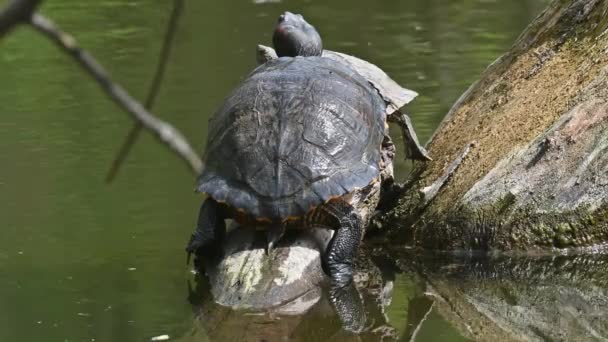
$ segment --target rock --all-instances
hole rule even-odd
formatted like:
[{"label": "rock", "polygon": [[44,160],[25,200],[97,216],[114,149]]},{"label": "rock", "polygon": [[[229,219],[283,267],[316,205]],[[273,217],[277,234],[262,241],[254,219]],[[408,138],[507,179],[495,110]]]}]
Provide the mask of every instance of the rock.
[{"label": "rock", "polygon": [[325,249],[334,231],[320,229],[289,231],[269,256],[266,252],[266,239],[263,232],[238,227],[228,233],[224,249],[224,257],[220,260],[208,260],[205,266],[211,287],[211,293],[218,304],[236,309],[271,310],[283,313],[303,313],[318,301],[321,295],[320,286],[325,277],[321,264],[321,251]]}]

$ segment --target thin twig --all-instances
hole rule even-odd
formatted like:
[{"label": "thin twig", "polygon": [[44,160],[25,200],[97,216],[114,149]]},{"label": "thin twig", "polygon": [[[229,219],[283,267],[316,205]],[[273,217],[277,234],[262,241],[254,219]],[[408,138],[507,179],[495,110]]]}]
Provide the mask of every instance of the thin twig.
[{"label": "thin twig", "polygon": [[42,0],[11,0],[4,8],[0,10],[0,38],[1,38],[19,24],[28,22],[36,7],[40,4]]},{"label": "thin twig", "polygon": [[90,74],[107,94],[112,99],[119,105],[125,109],[133,118],[139,122],[146,128],[154,132],[159,140],[168,146],[188,163],[191,169],[198,174],[202,169],[202,161],[179,131],[170,125],[157,118],[150,113],[138,102],[133,98],[119,85],[113,82],[102,66],[88,53],[77,45],[76,41],[73,37],[59,29],[52,21],[37,13],[31,16],[30,24],[62,49],[84,68],[84,70]]},{"label": "thin twig", "polygon": [[[157,96],[166,68],[171,52],[173,41],[181,13],[182,13],[184,2],[183,0],[174,0],[173,9],[168,23],[155,74],[151,84],[145,104],[145,108],[149,110],[151,109]],[[143,127],[140,122],[135,122],[129,132],[127,137],[123,143],[110,168],[106,177],[106,182],[112,182],[120,168],[140,134]]]}]

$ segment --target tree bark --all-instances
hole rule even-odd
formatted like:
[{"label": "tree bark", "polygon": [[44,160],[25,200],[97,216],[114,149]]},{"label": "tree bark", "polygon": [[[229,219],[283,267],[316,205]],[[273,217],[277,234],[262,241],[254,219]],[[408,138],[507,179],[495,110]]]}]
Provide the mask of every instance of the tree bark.
[{"label": "tree bark", "polygon": [[509,52],[488,67],[479,80],[466,91],[450,110],[427,146],[434,161],[416,165],[406,190],[392,208],[376,222],[387,227],[390,241],[408,242],[420,247],[438,249],[520,249],[587,246],[608,241],[608,0],[555,0],[520,36]]}]

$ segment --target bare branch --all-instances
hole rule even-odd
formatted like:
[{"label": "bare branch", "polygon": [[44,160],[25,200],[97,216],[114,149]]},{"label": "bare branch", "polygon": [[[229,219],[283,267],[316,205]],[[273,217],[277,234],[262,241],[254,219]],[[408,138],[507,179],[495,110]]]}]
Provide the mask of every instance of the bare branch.
[{"label": "bare branch", "polygon": [[27,23],[38,5],[43,1],[41,0],[11,0],[0,12],[0,39],[17,25],[23,23]]},{"label": "bare branch", "polygon": [[188,163],[190,167],[194,172],[199,173],[202,169],[202,161],[179,131],[170,125],[155,117],[150,113],[138,102],[134,99],[119,85],[113,82],[102,66],[88,53],[77,45],[76,41],[73,37],[59,29],[52,21],[37,13],[31,15],[30,24],[48,38],[80,64],[83,69],[91,75],[111,99],[126,110],[133,118],[139,122],[146,128],[154,132],[159,140],[168,146]]},{"label": "bare branch", "polygon": [[[166,67],[171,51],[175,34],[180,16],[183,9],[184,0],[174,0],[173,9],[168,24],[160,54],[155,74],[151,84],[145,104],[145,108],[149,110],[151,109],[157,96],[165,71]],[[106,182],[111,182],[115,177],[117,173],[140,134],[143,125],[139,122],[135,122],[128,134],[113,162],[106,177]]]}]

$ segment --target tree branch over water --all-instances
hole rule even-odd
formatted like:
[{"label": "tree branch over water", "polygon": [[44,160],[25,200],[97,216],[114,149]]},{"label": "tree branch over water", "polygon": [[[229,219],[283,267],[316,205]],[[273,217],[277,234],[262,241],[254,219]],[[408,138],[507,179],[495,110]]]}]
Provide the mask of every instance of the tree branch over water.
[{"label": "tree branch over water", "polygon": [[[202,169],[203,164],[200,158],[180,132],[169,124],[155,117],[137,101],[120,85],[112,81],[108,74],[100,63],[96,61],[94,57],[80,47],[72,36],[63,31],[48,18],[34,12],[42,0],[13,0],[4,8],[0,12],[0,38],[16,26],[23,23],[28,23],[39,32],[48,38],[79,64],[101,87],[110,98],[129,113],[142,127],[152,131],[161,142],[170,148],[184,160],[194,172],[199,173]],[[153,102],[165,67],[160,65],[149,96],[149,104]],[[161,56],[161,65],[165,63],[162,60],[167,58]]]},{"label": "tree branch over water", "polygon": [[[173,9],[167,27],[155,74],[151,84],[145,104],[145,108],[149,110],[153,105],[159,91],[166,68],[167,63],[169,59],[174,38],[180,16],[183,9],[183,0],[174,0]],[[142,123],[138,121],[133,125],[114,160],[107,174],[106,181],[111,182],[115,177],[120,167],[126,158],[132,147],[135,143],[143,127]]]}]

